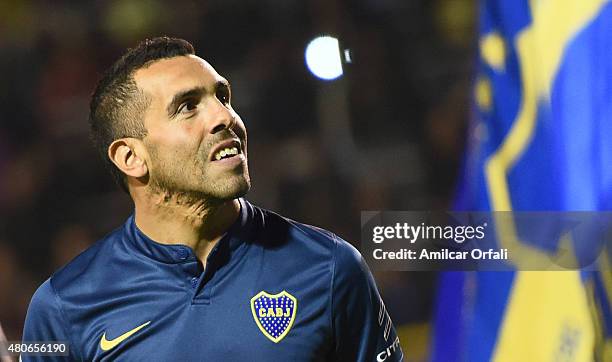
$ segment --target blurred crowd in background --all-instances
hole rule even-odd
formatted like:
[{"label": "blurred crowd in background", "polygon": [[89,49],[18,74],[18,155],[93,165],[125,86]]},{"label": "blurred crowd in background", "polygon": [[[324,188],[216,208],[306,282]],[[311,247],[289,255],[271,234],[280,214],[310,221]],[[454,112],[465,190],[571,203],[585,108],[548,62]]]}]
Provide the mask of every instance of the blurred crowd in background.
[{"label": "blurred crowd in background", "polygon": [[[251,202],[303,222],[327,228],[358,246],[361,210],[412,210],[449,209],[463,150],[471,90],[470,84],[476,56],[476,2],[469,0],[323,0],[89,1],[85,2],[4,0],[0,4],[0,320],[9,340],[19,340],[25,313],[32,293],[50,274],[95,241],[123,223],[132,211],[131,199],[114,184],[89,141],[87,119],[90,94],[102,72],[127,49],[147,37],[165,35],[185,38],[194,44],[196,51],[232,83],[233,105],[246,124],[249,135],[249,157],[253,188],[247,197]],[[396,325],[426,324],[431,315],[436,278],[433,273],[374,273]],[[305,68],[304,49],[309,40],[320,34],[333,34],[352,52],[352,64],[345,64],[345,76],[331,83],[318,80]],[[321,115],[323,105],[334,102],[339,90],[345,95],[350,147],[321,134],[333,117]],[[425,327],[418,338],[427,338]]]}]

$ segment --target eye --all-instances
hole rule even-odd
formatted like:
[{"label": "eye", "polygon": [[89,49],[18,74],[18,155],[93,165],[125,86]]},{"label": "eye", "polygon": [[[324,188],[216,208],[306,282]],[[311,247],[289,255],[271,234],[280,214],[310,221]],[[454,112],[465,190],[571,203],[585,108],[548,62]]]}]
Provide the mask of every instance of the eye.
[{"label": "eye", "polygon": [[190,113],[197,109],[197,102],[191,100],[183,103],[179,106],[177,113],[181,113],[183,114]]},{"label": "eye", "polygon": [[229,105],[230,103],[230,95],[228,90],[226,89],[219,89],[216,94],[216,96],[219,100],[221,102],[225,105]]}]

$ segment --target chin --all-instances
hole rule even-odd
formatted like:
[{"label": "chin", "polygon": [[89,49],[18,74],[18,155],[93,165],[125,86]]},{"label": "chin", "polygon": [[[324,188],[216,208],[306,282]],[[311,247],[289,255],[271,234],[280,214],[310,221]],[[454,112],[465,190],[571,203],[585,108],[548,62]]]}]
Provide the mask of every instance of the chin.
[{"label": "chin", "polygon": [[236,199],[241,197],[247,194],[250,189],[250,180],[247,175],[246,177],[239,177],[232,180],[224,181],[224,183],[215,188],[215,190],[210,193],[212,197],[222,201],[226,201]]}]

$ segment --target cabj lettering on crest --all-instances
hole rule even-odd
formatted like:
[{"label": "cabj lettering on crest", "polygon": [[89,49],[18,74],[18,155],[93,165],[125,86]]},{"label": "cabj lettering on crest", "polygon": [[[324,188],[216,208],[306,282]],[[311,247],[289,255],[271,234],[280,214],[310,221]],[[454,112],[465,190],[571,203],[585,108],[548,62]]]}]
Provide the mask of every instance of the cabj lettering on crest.
[{"label": "cabj lettering on crest", "polygon": [[286,308],[285,307],[284,312],[282,308],[272,308],[262,309],[264,308],[258,310],[259,317],[290,317],[291,313],[290,308]]}]

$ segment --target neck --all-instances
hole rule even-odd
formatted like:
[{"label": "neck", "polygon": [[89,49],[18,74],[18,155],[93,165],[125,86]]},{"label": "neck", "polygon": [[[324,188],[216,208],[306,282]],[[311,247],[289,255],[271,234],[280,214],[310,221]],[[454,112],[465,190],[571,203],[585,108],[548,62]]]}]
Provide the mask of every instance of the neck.
[{"label": "neck", "polygon": [[134,198],[135,206],[135,222],[139,229],[150,238],[162,244],[181,244],[191,247],[200,261],[205,265],[206,259],[212,249],[239,216],[240,206],[238,199],[215,202],[201,198],[191,197],[186,195],[176,194],[171,195],[158,193],[141,198]]}]

